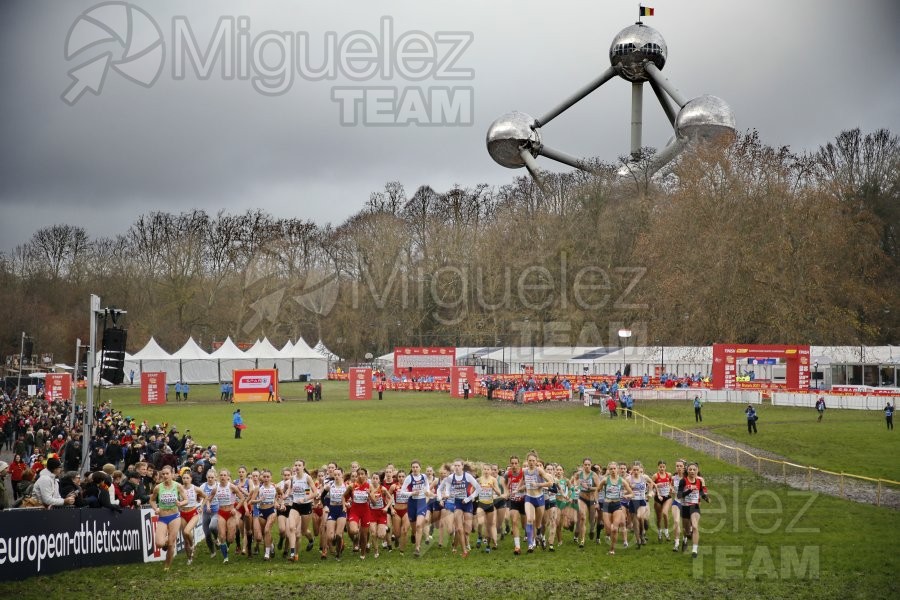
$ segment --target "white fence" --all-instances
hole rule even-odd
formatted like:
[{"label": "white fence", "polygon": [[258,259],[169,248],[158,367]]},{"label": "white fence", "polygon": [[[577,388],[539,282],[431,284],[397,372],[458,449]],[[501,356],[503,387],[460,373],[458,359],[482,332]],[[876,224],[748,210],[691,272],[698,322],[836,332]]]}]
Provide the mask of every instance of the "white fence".
[{"label": "white fence", "polygon": [[[829,394],[824,396],[827,408],[853,409],[860,410],[882,410],[889,401],[893,406],[897,399],[896,397],[871,395],[867,396],[853,395],[839,395]],[[772,406],[789,406],[814,408],[816,401],[823,394],[785,393],[772,393]]]},{"label": "white fence", "polygon": [[761,404],[762,396],[759,391],[737,390],[715,390],[691,388],[658,390],[654,389],[630,389],[635,400],[667,400],[690,401],[696,396],[700,396],[702,402],[748,404]]}]

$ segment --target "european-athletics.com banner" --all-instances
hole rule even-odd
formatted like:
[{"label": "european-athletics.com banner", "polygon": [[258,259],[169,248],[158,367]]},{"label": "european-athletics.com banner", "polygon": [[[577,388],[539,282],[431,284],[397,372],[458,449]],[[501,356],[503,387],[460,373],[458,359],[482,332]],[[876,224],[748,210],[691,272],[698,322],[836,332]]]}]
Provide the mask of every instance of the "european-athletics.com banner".
[{"label": "european-athletics.com banner", "polygon": [[118,513],[103,509],[58,508],[50,510],[26,509],[0,512],[0,581],[19,580],[38,575],[48,575],[77,568],[138,562],[143,562],[145,540],[142,535],[142,511],[126,510]]}]

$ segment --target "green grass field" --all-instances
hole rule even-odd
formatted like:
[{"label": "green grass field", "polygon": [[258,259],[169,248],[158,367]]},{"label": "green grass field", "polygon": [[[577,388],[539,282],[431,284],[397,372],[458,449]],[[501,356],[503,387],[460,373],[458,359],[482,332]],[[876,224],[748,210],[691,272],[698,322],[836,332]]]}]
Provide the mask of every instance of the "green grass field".
[{"label": "green grass field", "polygon": [[[437,393],[390,393],[384,401],[350,402],[344,384],[326,384],[323,403],[240,404],[247,427],[242,440],[233,440],[232,405],[217,402],[218,390],[212,386],[192,386],[190,404],[141,407],[135,390],[103,391],[103,397],[130,416],[187,427],[199,442],[219,445],[220,465],[277,468],[300,456],[312,467],[332,459],[345,465],[354,459],[373,469],[390,461],[405,467],[414,458],[431,465],[458,457],[504,463],[510,454],[522,455],[534,447],[545,460],[560,461],[570,470],[586,455],[597,461],[641,459],[650,471],[660,457],[671,463],[680,455],[699,460],[712,492],[712,505],[704,505],[701,526],[701,557],[695,560],[653,540],[642,550],[630,548],[608,557],[604,546],[590,545],[581,551],[568,541],[553,554],[542,552],[514,557],[509,537],[490,556],[476,552],[462,560],[447,549],[429,548],[420,560],[394,552],[363,562],[348,552],[343,561],[319,561],[315,552],[303,553],[298,564],[237,557],[227,567],[201,553],[190,569],[180,555],[166,579],[159,564],[96,568],[1,585],[11,598],[79,597],[113,593],[135,598],[181,595],[203,598],[317,597],[326,598],[406,596],[452,598],[483,598],[622,595],[630,597],[681,598],[688,596],[747,598],[898,597],[896,574],[900,544],[893,533],[900,524],[900,512],[788,489],[759,478],[751,472],[703,456],[624,420],[611,420],[577,403],[518,406],[492,404],[483,399],[454,400]],[[883,423],[873,416],[868,434],[868,420],[848,411],[829,411],[822,425],[807,410],[765,408],[761,413],[760,432],[753,443],[795,458],[789,449],[844,435],[844,444],[867,444],[851,462],[865,458],[867,467],[885,477],[898,472],[890,460],[867,460],[868,453],[887,455],[896,450],[896,441],[882,434]],[[743,413],[735,405],[705,405],[703,423],[740,440]],[[691,406],[647,402],[641,408],[655,418],[676,425],[694,426]],[[806,452],[823,468],[850,451],[831,439],[822,452],[813,447]],[[300,398],[300,386],[283,386],[287,398]],[[775,424],[780,422],[793,439],[782,440]]]}]

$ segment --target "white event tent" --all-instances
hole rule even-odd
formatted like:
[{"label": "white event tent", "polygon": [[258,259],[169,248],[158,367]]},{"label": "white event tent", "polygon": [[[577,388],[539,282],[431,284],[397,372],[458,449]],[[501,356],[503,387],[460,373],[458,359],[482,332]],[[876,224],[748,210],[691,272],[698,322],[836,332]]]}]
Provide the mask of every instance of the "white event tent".
[{"label": "white event tent", "polygon": [[140,381],[140,372],[165,372],[167,382],[183,381],[187,383],[212,383],[230,380],[235,369],[277,368],[282,381],[296,380],[305,375],[310,379],[323,379],[327,377],[327,359],[312,349],[301,338],[295,345],[289,341],[280,351],[267,339],[259,340],[246,353],[236,346],[229,336],[211,355],[207,353],[191,338],[176,352],[169,354],[151,337],[146,346],[133,355],[126,355],[125,366],[126,380],[129,373],[134,370],[136,383]]}]

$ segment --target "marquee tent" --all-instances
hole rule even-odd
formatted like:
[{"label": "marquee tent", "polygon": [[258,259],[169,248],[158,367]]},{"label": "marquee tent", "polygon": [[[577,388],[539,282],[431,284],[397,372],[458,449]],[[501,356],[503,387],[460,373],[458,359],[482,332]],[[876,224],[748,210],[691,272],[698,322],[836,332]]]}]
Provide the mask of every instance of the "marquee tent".
[{"label": "marquee tent", "polygon": [[323,379],[327,377],[327,359],[308,345],[301,336],[295,344],[290,354],[294,370],[294,378],[299,378],[300,375],[306,374],[312,379]]},{"label": "marquee tent", "polygon": [[124,369],[126,376],[133,370],[135,371],[135,381],[140,382],[140,372],[166,372],[167,381],[176,382],[179,376],[177,360],[173,361],[170,354],[166,351],[151,337],[145,346],[130,357],[126,355]]},{"label": "marquee tent", "polygon": [[220,347],[210,354],[210,359],[217,361],[218,375],[218,381],[230,381],[232,377],[232,372],[237,369],[252,369],[256,368],[256,363],[255,359],[246,357],[245,353],[236,346],[229,335]]},{"label": "marquee tent", "polygon": [[171,355],[171,359],[178,362],[178,380],[186,382],[203,382],[216,381],[218,377],[218,361],[210,360],[210,355],[197,345],[191,336],[182,348]]}]

